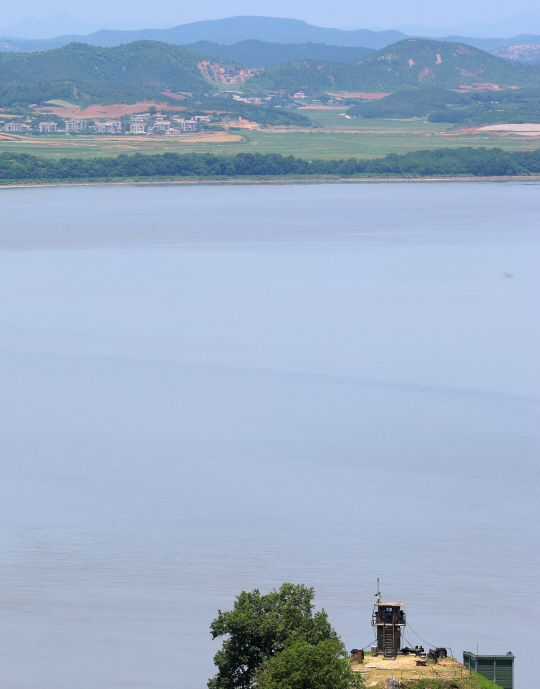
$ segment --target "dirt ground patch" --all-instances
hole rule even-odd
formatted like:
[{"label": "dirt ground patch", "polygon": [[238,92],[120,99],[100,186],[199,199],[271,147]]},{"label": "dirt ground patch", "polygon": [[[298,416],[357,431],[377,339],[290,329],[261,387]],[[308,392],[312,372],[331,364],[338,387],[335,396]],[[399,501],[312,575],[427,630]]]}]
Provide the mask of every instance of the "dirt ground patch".
[{"label": "dirt ground patch", "polygon": [[228,123],[223,123],[223,126],[228,129],[231,127],[255,131],[261,129],[258,123],[239,117],[236,121],[231,119]]},{"label": "dirt ground patch", "polygon": [[398,656],[394,660],[378,656],[366,656],[364,662],[353,666],[353,670],[362,674],[367,687],[373,687],[384,686],[386,679],[392,675],[404,682],[423,679],[433,679],[444,680],[459,679],[469,674],[463,665],[453,658],[442,659],[436,664],[429,659],[426,666],[416,666],[416,656]]}]

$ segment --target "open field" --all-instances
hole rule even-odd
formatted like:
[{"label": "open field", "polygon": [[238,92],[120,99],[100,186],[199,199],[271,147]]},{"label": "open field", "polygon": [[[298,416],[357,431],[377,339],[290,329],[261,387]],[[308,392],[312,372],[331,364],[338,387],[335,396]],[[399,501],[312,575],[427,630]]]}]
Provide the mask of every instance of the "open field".
[{"label": "open field", "polygon": [[519,150],[536,150],[540,145],[540,139],[523,137],[518,134],[488,130],[449,130],[449,125],[429,122],[425,119],[398,120],[384,119],[347,119],[334,110],[310,110],[310,116],[321,128],[315,129],[283,128],[221,132],[204,132],[174,136],[116,136],[78,135],[73,136],[53,135],[35,136],[0,135],[0,151],[28,152],[35,155],[55,157],[81,157],[141,153],[152,154],[172,151],[177,152],[220,153],[235,154],[243,152],[277,153],[310,159],[363,158],[381,157],[390,153],[402,154],[415,150],[462,146],[491,147],[496,146],[508,151]]},{"label": "open field", "polygon": [[62,135],[55,135],[36,137],[28,136],[0,135],[0,152],[11,151],[47,157],[58,158],[66,157],[83,158],[98,156],[113,156],[138,153],[153,154],[171,151],[178,152],[192,152],[199,151],[201,145],[204,150],[215,150],[216,146],[226,146],[232,143],[237,144],[245,143],[243,138],[240,134],[225,132],[212,132],[172,136],[120,136],[79,135],[67,137]]},{"label": "open field", "polygon": [[100,105],[96,104],[88,106],[82,111],[79,106],[66,102],[68,101],[50,101],[51,105],[47,105],[35,109],[35,112],[46,114],[48,113],[55,114],[61,117],[73,117],[77,119],[95,119],[113,118],[140,113],[146,112],[151,105],[155,106],[160,110],[176,111],[185,109],[181,104],[174,106],[157,102],[143,102],[132,104]]}]

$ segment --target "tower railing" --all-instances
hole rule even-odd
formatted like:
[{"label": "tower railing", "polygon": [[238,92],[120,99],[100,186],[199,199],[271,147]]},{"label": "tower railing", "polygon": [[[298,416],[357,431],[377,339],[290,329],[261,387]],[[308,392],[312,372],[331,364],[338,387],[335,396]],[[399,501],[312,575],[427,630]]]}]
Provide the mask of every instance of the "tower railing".
[{"label": "tower railing", "polygon": [[402,626],[406,626],[406,615],[404,611],[394,612],[388,612],[380,609],[374,611],[372,617],[372,625],[375,626],[383,624]]}]

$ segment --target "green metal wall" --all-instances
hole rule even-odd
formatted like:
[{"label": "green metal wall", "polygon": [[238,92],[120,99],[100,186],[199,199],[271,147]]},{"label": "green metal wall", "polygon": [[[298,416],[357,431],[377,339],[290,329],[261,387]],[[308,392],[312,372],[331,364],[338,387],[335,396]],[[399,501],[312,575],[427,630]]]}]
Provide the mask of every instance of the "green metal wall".
[{"label": "green metal wall", "polygon": [[463,657],[463,663],[468,670],[475,671],[487,679],[495,682],[496,684],[504,689],[513,689],[513,669],[514,655],[499,656],[501,655],[491,656],[482,655],[477,656],[469,652],[464,652]]},{"label": "green metal wall", "polygon": [[513,659],[506,659],[496,658],[496,684],[506,689],[513,689]]}]

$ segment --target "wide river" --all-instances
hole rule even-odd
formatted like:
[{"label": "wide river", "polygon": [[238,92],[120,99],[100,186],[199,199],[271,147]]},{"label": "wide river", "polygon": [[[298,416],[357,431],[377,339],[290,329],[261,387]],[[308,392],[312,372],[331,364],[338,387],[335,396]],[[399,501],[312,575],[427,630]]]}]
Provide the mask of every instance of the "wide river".
[{"label": "wide river", "polygon": [[0,190],[0,511],[0,670],[3,689],[202,689],[214,671],[212,658],[221,643],[210,639],[209,622],[245,588],[266,591],[287,581],[315,586],[317,606],[324,608],[348,648],[367,646],[373,639],[370,618],[378,576],[384,598],[405,602],[408,641],[449,647],[459,659],[463,650],[516,654],[516,689],[537,689],[540,540],[540,184],[523,182],[443,183],[423,182],[326,185],[89,186]]}]

